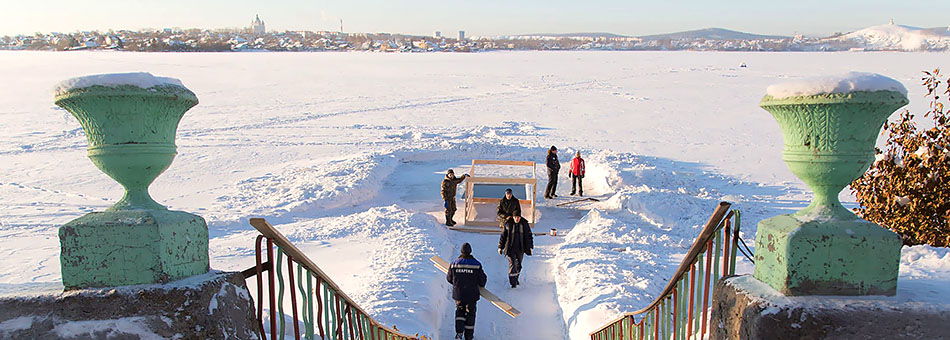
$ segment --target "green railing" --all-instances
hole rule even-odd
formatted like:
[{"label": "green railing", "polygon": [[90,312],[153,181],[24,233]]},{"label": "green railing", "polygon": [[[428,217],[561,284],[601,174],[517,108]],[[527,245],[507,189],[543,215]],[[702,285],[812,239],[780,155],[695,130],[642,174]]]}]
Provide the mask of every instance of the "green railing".
[{"label": "green railing", "polygon": [[640,310],[626,314],[608,323],[590,334],[592,340],[679,340],[704,339],[709,328],[709,306],[713,288],[720,277],[734,274],[739,241],[740,215],[738,210],[730,210],[731,204],[722,201],[718,206],[661,294],[648,306]]},{"label": "green railing", "polygon": [[[262,339],[284,340],[292,327],[294,339],[349,340],[422,340],[426,338],[399,333],[395,326],[391,328],[382,325],[371,317],[350,298],[318,267],[263,218],[252,218],[249,223],[261,233],[255,242],[256,266],[245,271],[245,279],[256,275],[257,289],[257,319]],[[268,293],[269,328],[264,328],[264,296],[265,286]],[[286,322],[284,300],[289,293],[291,323]]]}]

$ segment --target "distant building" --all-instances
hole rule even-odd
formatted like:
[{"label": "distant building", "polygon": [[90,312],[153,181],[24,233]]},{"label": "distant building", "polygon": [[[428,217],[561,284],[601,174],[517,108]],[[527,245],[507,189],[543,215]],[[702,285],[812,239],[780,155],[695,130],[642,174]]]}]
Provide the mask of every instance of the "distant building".
[{"label": "distant building", "polygon": [[441,31],[435,31],[435,38],[439,38],[443,37],[441,35]]},{"label": "distant building", "polygon": [[259,17],[259,15],[256,15],[254,20],[251,22],[252,33],[256,35],[264,34],[265,32],[265,24]]},{"label": "distant building", "polygon": [[464,30],[460,30],[459,32],[459,36],[458,40],[461,41],[465,40],[465,32]]}]

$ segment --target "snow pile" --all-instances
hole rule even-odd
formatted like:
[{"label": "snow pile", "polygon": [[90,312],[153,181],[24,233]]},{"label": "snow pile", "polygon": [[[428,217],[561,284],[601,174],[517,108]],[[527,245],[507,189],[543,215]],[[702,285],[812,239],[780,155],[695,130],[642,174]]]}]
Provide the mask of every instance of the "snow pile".
[{"label": "snow pile", "polygon": [[924,245],[906,246],[902,249],[897,298],[903,301],[925,302],[930,305],[939,306],[946,310],[950,309],[950,300],[946,299],[950,291],[950,248],[936,248]]},{"label": "snow pile", "polygon": [[933,50],[944,50],[950,47],[950,34],[945,30],[940,34],[939,30],[929,29],[924,29],[902,25],[892,24],[873,26],[844,35],[837,39],[853,41],[871,50],[899,50],[908,51]]},{"label": "snow pile", "polygon": [[224,195],[217,198],[218,210],[226,211],[233,216],[279,216],[288,212],[301,213],[317,210],[328,210],[353,206],[370,201],[380,192],[383,181],[391,174],[397,163],[396,158],[392,155],[368,155],[364,154],[301,164],[288,165],[278,173],[271,173],[239,181],[231,195]]},{"label": "snow pile", "polygon": [[99,338],[103,339],[118,338],[133,338],[144,340],[162,340],[166,338],[152,332],[147,324],[147,319],[144,317],[125,317],[125,318],[101,320],[77,321],[73,321],[58,325],[53,330],[58,337],[65,338]]},{"label": "snow pile", "polygon": [[53,94],[57,96],[68,92],[72,90],[96,86],[114,87],[126,85],[134,86],[146,89],[158,86],[166,86],[171,85],[185,87],[181,81],[175,78],[154,76],[150,73],[146,72],[135,72],[131,73],[122,73],[102,74],[71,78],[57,84],[52,90]]},{"label": "snow pile", "polygon": [[771,96],[776,99],[781,99],[798,96],[808,96],[825,94],[846,93],[861,91],[895,91],[907,96],[907,89],[898,81],[880,74],[860,72],[850,72],[839,76],[817,77],[782,83],[772,85],[767,88],[767,95]]},{"label": "snow pile", "polygon": [[[663,180],[666,171],[642,164],[635,164],[620,175],[625,183],[643,183],[638,185],[626,185],[607,200],[598,205],[601,210],[592,210],[569,232],[556,257],[556,283],[564,319],[572,339],[580,339],[606,322],[624,313],[646,307],[663,289],[718,202],[705,190],[688,189],[690,184]],[[630,166],[616,161],[627,157],[621,156],[613,157],[613,166]],[[669,188],[653,186],[663,184],[687,184]]]}]

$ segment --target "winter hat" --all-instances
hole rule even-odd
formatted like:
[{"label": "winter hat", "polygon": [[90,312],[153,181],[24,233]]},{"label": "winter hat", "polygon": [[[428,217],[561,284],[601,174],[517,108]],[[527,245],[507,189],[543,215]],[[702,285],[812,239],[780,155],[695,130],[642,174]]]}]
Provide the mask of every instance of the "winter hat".
[{"label": "winter hat", "polygon": [[452,169],[448,169],[447,172],[447,174],[454,174],[454,170]]},{"label": "winter hat", "polygon": [[512,193],[512,189],[511,188],[507,188],[505,191],[506,194],[508,194]]},{"label": "winter hat", "polygon": [[466,242],[461,247],[461,254],[466,255],[471,255],[472,251],[471,245],[470,244]]},{"label": "winter hat", "polygon": [[556,151],[557,149],[556,147],[552,145],[550,149],[552,151]]},{"label": "winter hat", "polygon": [[519,211],[514,211],[513,216],[521,217],[521,212]]}]

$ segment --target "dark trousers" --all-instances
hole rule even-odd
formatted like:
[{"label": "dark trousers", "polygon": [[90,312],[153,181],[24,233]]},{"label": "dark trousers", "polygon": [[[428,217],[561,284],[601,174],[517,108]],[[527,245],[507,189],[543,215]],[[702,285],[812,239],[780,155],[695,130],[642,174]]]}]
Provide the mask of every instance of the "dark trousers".
[{"label": "dark trousers", "polygon": [[455,213],[457,209],[456,203],[454,198],[450,199],[452,200],[445,201],[445,213],[447,221],[452,221]]},{"label": "dark trousers", "polygon": [[512,285],[519,285],[519,280],[520,272],[522,268],[522,264],[524,253],[516,253],[507,255],[509,266],[509,273],[508,271],[509,279],[509,283]]},{"label": "dark trousers", "polygon": [[464,333],[465,340],[469,340],[473,339],[474,325],[475,327],[476,310],[477,300],[475,301],[467,301],[469,302],[456,301],[456,318],[455,327],[456,333]]},{"label": "dark trousers", "polygon": [[583,196],[583,191],[582,178],[581,178],[577,176],[572,176],[572,189],[571,193],[572,195],[576,192],[581,196]]},{"label": "dark trousers", "polygon": [[546,188],[544,196],[547,197],[553,197],[556,191],[557,183],[558,171],[548,169],[548,175],[549,181]]}]

